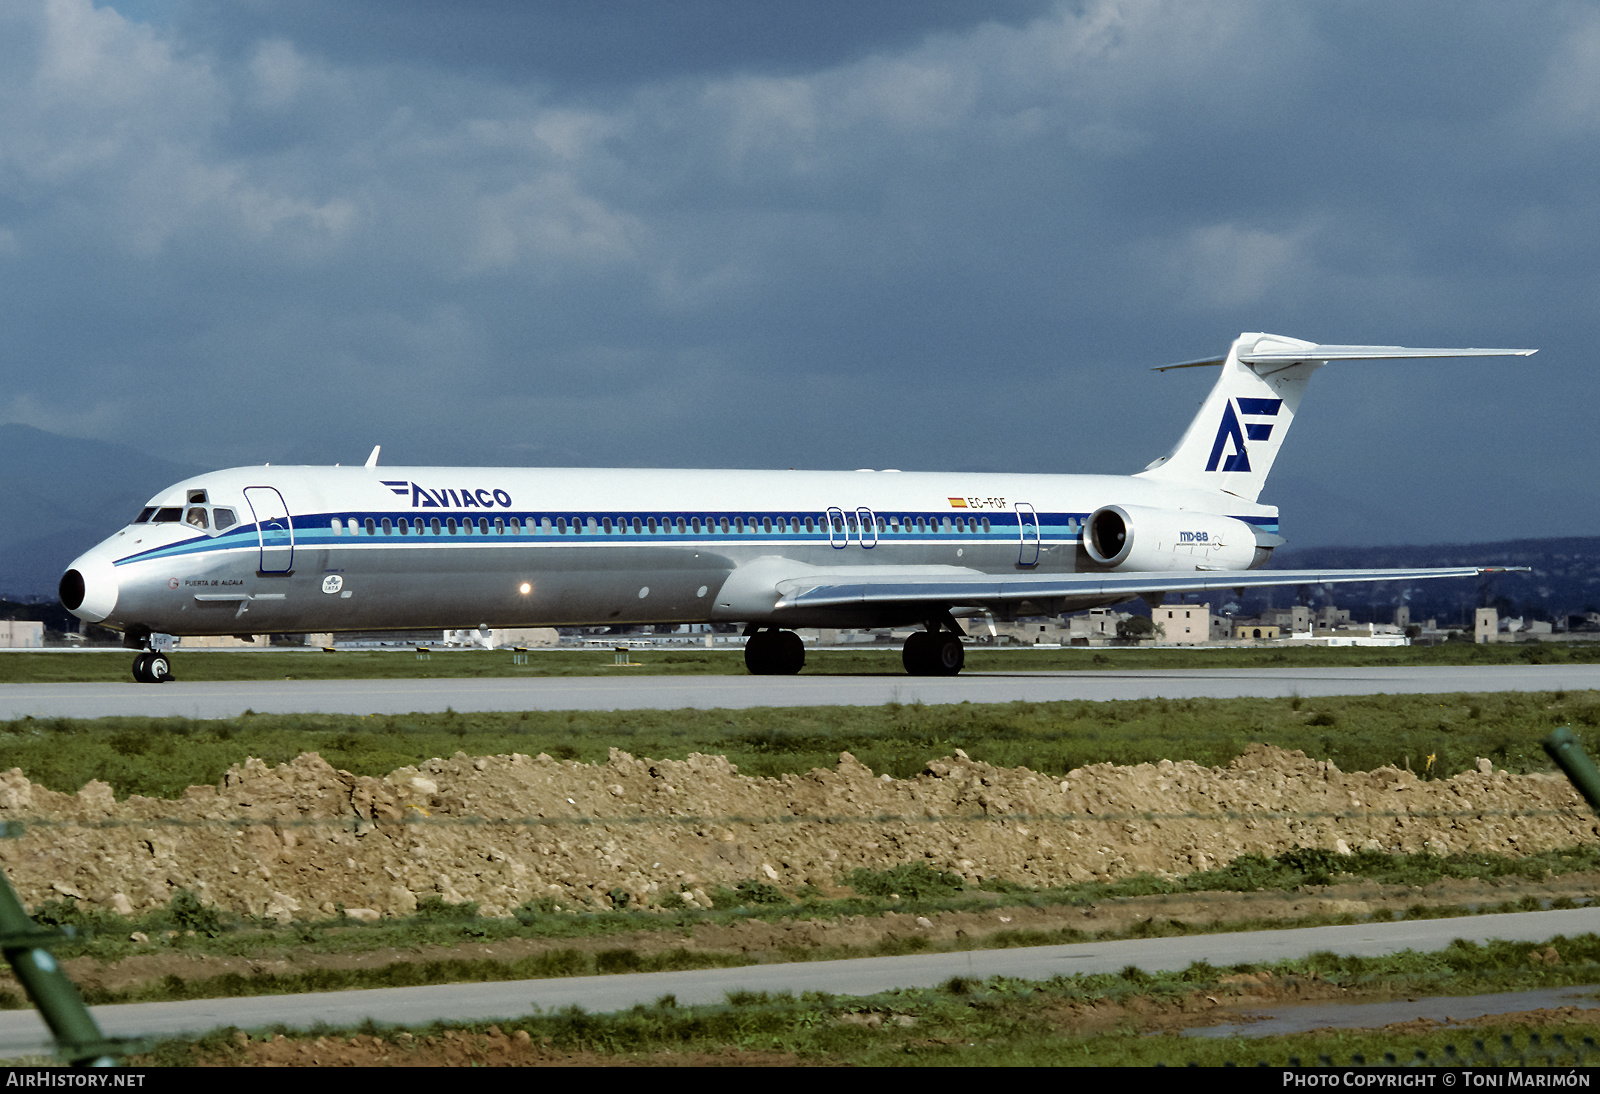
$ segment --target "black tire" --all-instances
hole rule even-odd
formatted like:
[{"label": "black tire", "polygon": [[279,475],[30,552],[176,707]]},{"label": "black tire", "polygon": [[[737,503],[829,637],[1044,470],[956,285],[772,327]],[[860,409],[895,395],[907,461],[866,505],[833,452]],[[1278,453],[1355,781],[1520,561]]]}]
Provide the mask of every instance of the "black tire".
[{"label": "black tire", "polygon": [[748,672],[753,675],[771,675],[777,673],[776,660],[773,636],[766,632],[759,632],[747,638],[744,649],[744,657]]},{"label": "black tire", "polygon": [[904,644],[902,658],[906,672],[912,676],[934,675],[934,660],[932,652],[932,644],[937,640],[937,636],[928,632],[916,632],[911,635]]},{"label": "black tire", "polygon": [[149,683],[154,682],[148,671],[148,662],[151,654],[147,652],[136,655],[132,668],[132,674],[135,681],[141,683]]},{"label": "black tire", "polygon": [[772,644],[773,658],[773,674],[791,675],[798,674],[804,666],[806,658],[805,646],[799,635],[792,631],[782,631],[772,636],[774,640]]},{"label": "black tire", "polygon": [[936,641],[930,649],[933,675],[952,676],[959,674],[964,665],[964,648],[958,636],[949,632],[936,636]]}]

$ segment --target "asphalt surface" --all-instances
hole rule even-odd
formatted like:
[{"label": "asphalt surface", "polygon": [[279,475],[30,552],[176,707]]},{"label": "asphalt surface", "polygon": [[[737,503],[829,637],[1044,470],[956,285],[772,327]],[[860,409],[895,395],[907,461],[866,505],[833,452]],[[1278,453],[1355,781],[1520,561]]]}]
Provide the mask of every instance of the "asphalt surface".
[{"label": "asphalt surface", "polygon": [[[937,986],[956,976],[982,978],[1005,976],[1033,980],[1078,973],[1116,972],[1133,965],[1150,972],[1181,970],[1202,959],[1216,965],[1287,960],[1326,950],[1364,956],[1441,949],[1454,939],[1542,942],[1553,937],[1600,931],[1600,907],[1554,911],[1051,946],[758,966],[742,968],[520,981],[97,1007],[93,1011],[107,1035],[135,1037],[201,1033],[223,1025],[251,1029],[278,1023],[307,1030],[320,1022],[334,1027],[352,1027],[369,1018],[380,1024],[421,1025],[435,1020],[488,1022],[576,1005],[596,1013],[616,1011],[672,994],[683,1005],[721,1003],[731,990],[868,995],[896,988]],[[48,1052],[48,1033],[35,1011],[0,1011],[0,1059]],[[1365,1011],[1362,1004],[1339,1008],[1319,1007],[1318,1025],[1357,1027],[1406,1020],[1418,1004],[1370,1004],[1399,1010]],[[1517,996],[1505,996],[1501,1013],[1526,1009]],[[1467,1017],[1464,1005],[1457,1004],[1451,1015]]]},{"label": "asphalt surface", "polygon": [[777,706],[876,706],[892,702],[938,704],[1026,701],[1216,698],[1600,689],[1600,665],[1536,666],[1485,666],[1182,670],[964,674],[954,678],[860,675],[776,677],[726,676],[616,676],[470,679],[295,680],[275,681],[0,685],[0,721],[26,716],[87,718],[124,715],[231,718],[249,709],[259,713],[401,714],[410,712],[537,710],[702,709]]}]

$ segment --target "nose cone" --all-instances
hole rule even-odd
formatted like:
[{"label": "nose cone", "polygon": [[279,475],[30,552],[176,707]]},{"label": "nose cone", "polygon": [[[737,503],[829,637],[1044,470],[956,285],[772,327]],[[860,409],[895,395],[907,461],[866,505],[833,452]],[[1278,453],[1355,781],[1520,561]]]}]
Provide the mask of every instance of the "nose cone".
[{"label": "nose cone", "polygon": [[61,578],[58,591],[62,605],[85,622],[98,623],[108,618],[115,608],[119,590],[114,567],[108,559],[96,557],[93,551],[76,560]]}]

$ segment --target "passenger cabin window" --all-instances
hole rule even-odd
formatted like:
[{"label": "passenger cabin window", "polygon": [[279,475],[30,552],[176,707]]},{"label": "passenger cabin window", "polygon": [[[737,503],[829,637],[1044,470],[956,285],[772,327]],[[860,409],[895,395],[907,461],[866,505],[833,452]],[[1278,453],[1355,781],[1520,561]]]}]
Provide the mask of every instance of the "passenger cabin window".
[{"label": "passenger cabin window", "polygon": [[[487,518],[479,518],[478,525],[480,534],[488,535],[489,529],[489,523]],[[501,522],[497,519],[495,523],[500,530],[503,535],[503,526],[501,526]]]},{"label": "passenger cabin window", "polygon": [[434,535],[439,535],[441,531],[441,522],[439,518],[431,518],[429,522],[429,526]]},{"label": "passenger cabin window", "polygon": [[[373,518],[366,518],[364,522],[367,535],[371,536],[375,534],[376,526]],[[220,518],[220,510],[219,512],[219,520]]]},{"label": "passenger cabin window", "polygon": [[[398,520],[398,530],[401,535],[409,535],[409,521],[405,517]],[[384,520],[385,534],[388,534],[388,521]],[[420,520],[419,522],[419,531],[420,529]]]},{"label": "passenger cabin window", "polygon": [[566,534],[567,530],[566,521],[564,517],[557,517],[555,523],[557,534]]},{"label": "passenger cabin window", "polygon": [[390,518],[383,518],[381,523],[383,535],[387,536],[392,534],[392,528]]}]

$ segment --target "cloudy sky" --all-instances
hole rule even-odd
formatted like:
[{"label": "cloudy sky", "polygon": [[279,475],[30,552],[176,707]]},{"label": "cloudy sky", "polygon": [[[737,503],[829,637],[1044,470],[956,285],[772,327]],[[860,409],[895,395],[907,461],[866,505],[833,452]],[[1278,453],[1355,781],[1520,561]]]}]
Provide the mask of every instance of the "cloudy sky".
[{"label": "cloudy sky", "polygon": [[1533,359],[1333,365],[1318,375],[1263,500],[1281,505],[1292,543],[1418,542],[1600,533],[1594,334],[1600,291],[1600,8],[1588,3],[946,0],[674,0],[3,0],[0,30],[0,421],[117,442],[196,465],[361,461],[380,442],[387,463],[789,467],[1130,472],[1169,450],[1211,381],[1204,369],[1157,375],[1147,367],[1217,353],[1246,329],[1345,343],[1539,347]]}]

